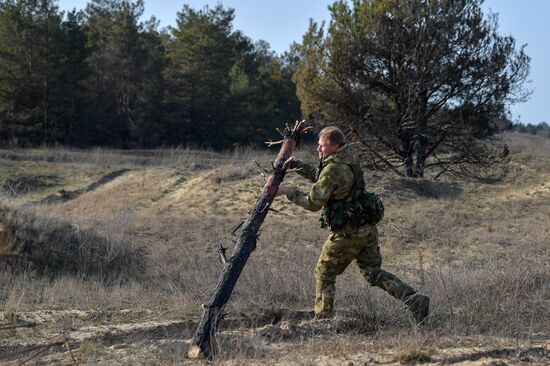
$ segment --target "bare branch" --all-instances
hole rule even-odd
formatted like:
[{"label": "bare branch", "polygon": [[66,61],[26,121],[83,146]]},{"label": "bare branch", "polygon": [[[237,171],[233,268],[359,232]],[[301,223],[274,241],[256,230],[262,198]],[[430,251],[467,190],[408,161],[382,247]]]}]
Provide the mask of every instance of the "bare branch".
[{"label": "bare branch", "polygon": [[74,365],[78,366],[78,362],[77,362],[75,357],[74,356],[70,346],[68,342],[65,342],[65,344],[66,348],[67,348],[72,360]]},{"label": "bare branch", "polygon": [[218,250],[218,258],[224,265],[228,263],[228,258],[227,260],[226,254],[227,248],[223,247],[220,243],[220,247]]},{"label": "bare branch", "polygon": [[274,141],[270,140],[272,139],[267,139],[269,140],[264,143],[268,145],[268,147],[269,147],[281,144],[285,143],[284,142],[284,140]]},{"label": "bare branch", "polygon": [[276,128],[276,130],[284,139],[285,135],[279,128]]},{"label": "bare branch", "polygon": [[362,139],[354,128],[350,124],[349,128],[355,135],[358,139],[367,149],[381,160],[393,171],[397,174],[401,176],[405,176],[403,174],[396,169],[393,165],[377,152],[373,149]]},{"label": "bare branch", "polygon": [[233,229],[232,234],[234,235],[239,228],[244,224],[244,221],[242,221]]}]

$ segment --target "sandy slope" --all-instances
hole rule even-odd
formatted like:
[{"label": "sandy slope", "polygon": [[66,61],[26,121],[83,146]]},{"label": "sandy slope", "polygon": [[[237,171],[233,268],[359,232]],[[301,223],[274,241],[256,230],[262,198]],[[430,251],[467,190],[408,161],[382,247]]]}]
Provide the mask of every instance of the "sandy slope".
[{"label": "sandy slope", "polygon": [[[492,185],[446,180],[436,182],[402,179],[388,174],[368,173],[367,178],[372,189],[382,194],[389,210],[380,227],[384,258],[390,268],[399,268],[405,273],[415,273],[419,257],[429,271],[431,265],[447,265],[456,268],[484,262],[488,258],[517,256],[517,243],[530,248],[521,258],[539,268],[549,268],[550,166],[549,142],[514,136],[515,156],[511,166],[512,172],[506,181]],[[88,190],[90,184],[120,168],[102,168],[95,172],[88,166],[77,174],[63,166],[56,170],[59,178],[43,191],[35,190],[18,198],[18,204],[26,205],[63,188],[70,192],[79,192],[66,199],[38,207],[36,211],[108,234],[117,221],[125,221],[125,229],[134,243],[148,247],[153,261],[157,263],[187,252],[174,250],[185,233],[208,250],[219,244],[208,242],[204,235],[223,238],[222,232],[229,232],[253,204],[265,181],[253,164],[228,159],[213,166],[194,168],[172,166],[131,167],[123,173]],[[475,335],[442,337],[431,329],[379,327],[360,314],[343,312],[333,321],[314,322],[310,312],[296,309],[273,308],[265,310],[258,309],[246,315],[232,312],[219,335],[223,351],[219,363],[250,364],[388,365],[418,361],[426,364],[499,365],[550,364],[550,329],[532,333],[527,337],[502,337]],[[0,330],[0,363],[15,364],[28,360],[30,364],[171,364],[194,363],[183,358],[197,323],[196,314],[189,316],[167,307],[149,308],[135,304],[126,309],[112,308],[107,304],[94,310],[64,309],[17,310],[15,321],[20,326],[14,334]],[[297,251],[294,237],[280,236],[286,241],[278,245],[264,241],[255,255],[261,258],[268,255],[280,265],[297,253],[316,255],[318,248],[315,243],[326,234],[319,228],[309,229],[317,220],[317,214],[306,212],[279,198],[273,206],[281,212],[270,214],[264,225],[266,235],[274,234],[274,224],[292,225],[291,235],[302,235],[308,230],[309,239],[297,243],[302,248]],[[307,189],[307,185],[295,176],[288,176],[286,183]],[[542,308],[549,305],[550,293],[536,302]],[[0,314],[0,319],[9,319],[7,311]],[[163,250],[153,246],[161,241]],[[201,227],[199,231],[191,232],[192,227]]]}]

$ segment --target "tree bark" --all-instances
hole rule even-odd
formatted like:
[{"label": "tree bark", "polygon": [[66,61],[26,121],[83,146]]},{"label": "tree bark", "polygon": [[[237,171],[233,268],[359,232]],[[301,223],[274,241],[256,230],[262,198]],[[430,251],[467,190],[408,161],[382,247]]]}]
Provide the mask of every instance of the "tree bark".
[{"label": "tree bark", "polygon": [[399,133],[400,144],[399,147],[399,154],[402,158],[404,162],[405,170],[405,175],[408,177],[414,177],[414,168],[412,152],[411,139],[411,133],[407,130],[401,127]]},{"label": "tree bark", "polygon": [[417,127],[417,149],[416,153],[415,176],[420,178],[424,177],[424,171],[427,154],[427,146],[429,142],[428,131],[427,127],[428,123],[427,109],[428,101],[427,92],[423,91],[419,97],[419,109]]},{"label": "tree bark", "polygon": [[187,354],[188,358],[209,358],[218,351],[215,339],[215,333],[223,316],[223,310],[250,255],[256,246],[258,231],[266,216],[269,208],[286,173],[286,168],[284,164],[291,156],[294,150],[300,141],[301,133],[306,130],[304,121],[296,123],[292,130],[287,126],[284,132],[284,138],[281,148],[273,165],[273,169],[267,180],[260,196],[256,201],[247,219],[243,225],[231,258],[225,265],[216,287],[208,302],[203,306],[204,312],[193,339],[192,344]]}]

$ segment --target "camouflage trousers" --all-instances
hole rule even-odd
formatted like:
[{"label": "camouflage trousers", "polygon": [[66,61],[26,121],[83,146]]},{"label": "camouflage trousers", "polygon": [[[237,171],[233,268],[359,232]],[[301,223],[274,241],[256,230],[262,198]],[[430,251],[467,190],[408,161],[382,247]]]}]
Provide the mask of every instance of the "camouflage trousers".
[{"label": "camouflage trousers", "polygon": [[356,233],[348,234],[331,232],[322,249],[315,271],[316,282],[315,315],[320,318],[334,316],[335,281],[337,276],[343,273],[350,263],[354,260],[360,272],[371,285],[381,288],[392,296],[403,301],[416,292],[392,273],[381,270],[382,261],[378,241],[378,233],[376,225],[364,225]]}]

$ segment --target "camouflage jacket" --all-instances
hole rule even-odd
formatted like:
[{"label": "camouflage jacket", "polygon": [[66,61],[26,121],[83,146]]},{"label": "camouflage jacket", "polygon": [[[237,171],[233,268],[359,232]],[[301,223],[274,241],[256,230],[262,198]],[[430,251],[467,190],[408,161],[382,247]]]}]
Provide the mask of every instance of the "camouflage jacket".
[{"label": "camouflage jacket", "polygon": [[307,194],[300,191],[294,188],[289,188],[287,194],[287,198],[294,203],[310,211],[318,211],[331,200],[351,200],[355,198],[351,193],[355,188],[355,178],[352,169],[349,165],[358,165],[358,159],[352,148],[348,144],[344,145],[334,153],[323,159],[322,164],[322,169],[317,180],[317,170],[312,166],[297,160],[294,162],[293,167],[299,169],[298,173],[314,183],[310,190]]}]

